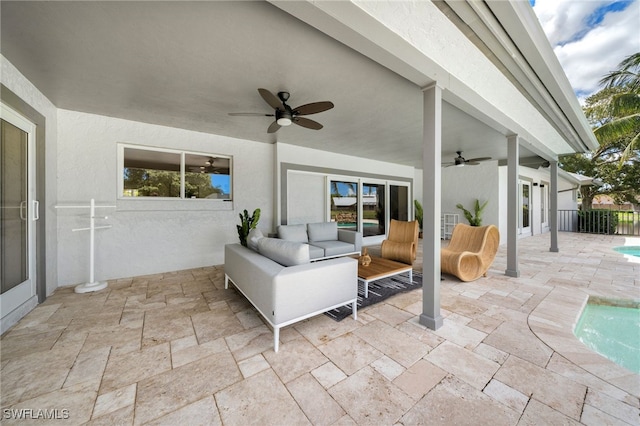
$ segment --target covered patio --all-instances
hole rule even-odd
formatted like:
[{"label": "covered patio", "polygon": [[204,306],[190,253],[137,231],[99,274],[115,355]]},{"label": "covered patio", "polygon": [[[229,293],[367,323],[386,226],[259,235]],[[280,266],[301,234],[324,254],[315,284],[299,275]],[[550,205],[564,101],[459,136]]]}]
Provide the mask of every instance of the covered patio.
[{"label": "covered patio", "polygon": [[[639,377],[585,348],[571,333],[587,295],[640,300],[640,265],[611,249],[629,242],[624,237],[561,233],[562,253],[549,252],[550,233],[520,240],[520,278],[506,277],[507,253],[503,245],[487,277],[468,284],[447,276],[440,286],[444,325],[435,332],[419,324],[422,307],[422,289],[406,293],[360,311],[357,322],[349,318],[337,323],[322,314],[282,330],[280,352],[273,353],[271,332],[241,294],[224,288],[223,267],[219,266],[113,280],[107,289],[88,295],[75,294],[71,287],[62,287],[13,327],[1,340],[3,423],[10,424],[19,416],[54,416],[65,424],[224,424],[228,425],[359,424],[637,424],[640,413],[640,382]],[[421,252],[413,267],[421,270]]]}]

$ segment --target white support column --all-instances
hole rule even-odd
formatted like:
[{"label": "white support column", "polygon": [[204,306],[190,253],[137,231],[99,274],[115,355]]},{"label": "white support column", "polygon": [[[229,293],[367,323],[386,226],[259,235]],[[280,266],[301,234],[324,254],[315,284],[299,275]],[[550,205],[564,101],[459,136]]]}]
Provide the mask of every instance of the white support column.
[{"label": "white support column", "polygon": [[519,139],[518,135],[512,135],[507,137],[508,150],[507,169],[508,180],[507,209],[507,268],[504,275],[514,277],[519,277],[520,273],[518,267],[518,237],[519,213]]},{"label": "white support column", "polygon": [[441,142],[442,108],[442,89],[436,84],[423,89],[423,204],[424,208],[423,219],[423,311],[418,322],[435,331],[443,325],[443,319],[440,313],[440,249],[441,245],[440,234],[441,198]]},{"label": "white support column", "polygon": [[558,241],[558,165],[557,161],[551,161],[550,164],[550,216],[549,220],[551,237],[550,252],[559,252]]}]

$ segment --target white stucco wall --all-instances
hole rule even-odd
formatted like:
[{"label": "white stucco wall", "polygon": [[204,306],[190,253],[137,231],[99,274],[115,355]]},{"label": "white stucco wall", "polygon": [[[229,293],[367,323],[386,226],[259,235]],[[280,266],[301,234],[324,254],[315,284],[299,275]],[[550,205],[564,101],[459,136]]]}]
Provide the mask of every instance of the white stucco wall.
[{"label": "white stucco wall", "polygon": [[45,189],[46,197],[46,205],[41,204],[41,210],[46,212],[45,226],[46,240],[46,292],[49,296],[57,287],[57,243],[55,237],[55,232],[57,224],[56,213],[53,207],[56,203],[57,195],[56,175],[57,171],[56,162],[57,140],[57,110],[53,103],[48,99],[10,63],[4,56],[0,55],[0,81],[23,101],[44,116],[46,121],[45,128],[46,137],[45,156],[46,170],[36,170],[37,174],[45,174],[46,185]]},{"label": "white stucco wall", "polygon": [[[109,216],[107,220],[98,220],[97,225],[112,225],[112,229],[96,230],[95,279],[100,280],[136,276],[224,263],[224,244],[238,241],[236,226],[239,222],[238,213],[244,209],[251,211],[259,207],[262,211],[260,224],[271,224],[273,215],[273,146],[267,144],[65,110],[59,110],[58,155],[58,202],[62,205],[85,204],[93,197],[99,205],[117,205],[117,209],[102,209],[97,214]],[[207,153],[229,155],[233,157],[233,202],[194,200],[119,200],[117,192],[117,146],[118,142]],[[71,285],[85,282],[89,275],[89,236],[87,232],[71,232],[75,228],[88,226],[88,211],[60,209],[57,233],[59,243],[58,276],[60,285]]]},{"label": "white stucco wall", "polygon": [[476,198],[481,203],[488,202],[482,213],[482,225],[494,224],[498,226],[500,220],[499,211],[500,207],[499,200],[499,175],[496,161],[487,161],[474,166],[454,167],[448,167],[442,168],[442,202],[441,209],[443,213],[458,213],[460,223],[467,223],[462,210],[455,207],[459,203],[473,213]]}]

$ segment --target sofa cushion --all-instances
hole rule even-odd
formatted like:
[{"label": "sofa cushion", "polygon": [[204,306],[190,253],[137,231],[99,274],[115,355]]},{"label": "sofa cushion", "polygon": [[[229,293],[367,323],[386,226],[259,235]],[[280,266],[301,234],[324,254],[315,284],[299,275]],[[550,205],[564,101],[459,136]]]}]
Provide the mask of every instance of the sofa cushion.
[{"label": "sofa cushion", "polygon": [[319,223],[310,223],[307,225],[307,229],[309,241],[313,242],[320,241],[334,241],[338,240],[338,229],[337,222],[321,222]]},{"label": "sofa cushion", "polygon": [[265,236],[263,234],[259,229],[255,228],[249,232],[249,233],[247,237],[247,246],[255,251],[258,251],[258,241]]},{"label": "sofa cushion", "polygon": [[309,246],[303,243],[288,241],[280,239],[264,237],[258,240],[258,249],[260,254],[284,266],[291,266],[308,263],[310,262],[309,250]]},{"label": "sofa cushion", "polygon": [[280,239],[293,242],[298,242],[307,243],[308,239],[306,225],[302,224],[298,225],[282,225],[277,227],[278,237]]},{"label": "sofa cushion", "polygon": [[325,257],[325,252],[324,248],[313,245],[309,245],[309,251],[310,257],[312,260],[321,258]]},{"label": "sofa cushion", "polygon": [[340,241],[321,241],[317,242],[312,242],[313,245],[324,249],[324,257],[336,256],[349,253],[352,253],[356,251],[354,244],[347,243]]}]

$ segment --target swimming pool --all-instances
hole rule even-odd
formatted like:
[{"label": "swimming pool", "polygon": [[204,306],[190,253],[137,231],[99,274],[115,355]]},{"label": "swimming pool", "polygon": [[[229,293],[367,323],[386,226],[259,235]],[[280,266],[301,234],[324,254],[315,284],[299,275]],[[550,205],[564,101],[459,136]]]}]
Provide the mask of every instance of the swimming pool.
[{"label": "swimming pool", "polygon": [[614,250],[623,254],[638,257],[640,257],[640,246],[618,246],[620,247],[615,247]]},{"label": "swimming pool", "polygon": [[603,300],[590,300],[583,311],[574,332],[580,341],[588,347],[620,365],[640,375],[640,304],[632,302],[622,303]]}]

